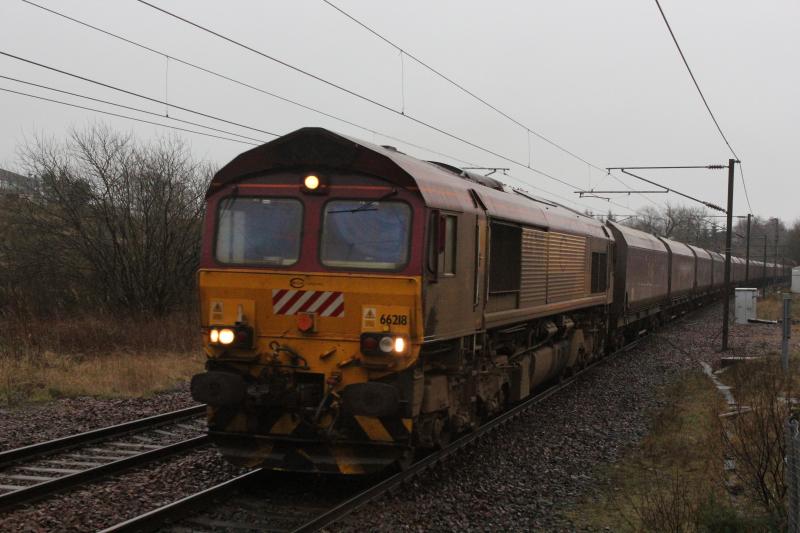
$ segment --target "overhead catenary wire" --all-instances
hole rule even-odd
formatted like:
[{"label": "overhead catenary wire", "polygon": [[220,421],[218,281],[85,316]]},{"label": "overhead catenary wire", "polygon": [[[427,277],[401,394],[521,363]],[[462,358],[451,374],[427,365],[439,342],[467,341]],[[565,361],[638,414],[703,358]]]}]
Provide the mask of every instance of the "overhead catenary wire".
[{"label": "overhead catenary wire", "polygon": [[[338,84],[325,78],[266,53],[184,17],[144,0],[136,0],[141,4],[149,7],[163,14],[176,19],[227,42],[320,82],[352,96],[358,99],[376,106],[394,114],[404,117],[420,125],[465,144],[506,161],[527,169],[535,173],[573,189],[579,187],[549,173],[528,165],[526,163],[501,154],[494,150],[484,147],[446,130],[400,110]],[[627,208],[620,204],[616,204],[620,207]]]},{"label": "overhead catenary wire", "polygon": [[158,126],[175,130],[214,138],[228,141],[257,146],[257,143],[254,143],[240,139],[236,139],[179,127],[148,120],[107,111],[49,98],[24,92],[0,87],[0,91],[58,104],[124,119]]},{"label": "overhead catenary wire", "polygon": [[[463,163],[474,165],[474,164],[450,155],[439,152],[355,123],[342,118],[334,116],[301,103],[293,101],[221,74],[180,59],[114,33],[27,0],[21,0],[26,4],[36,7],[70,21],[128,43],[132,45],[167,58],[172,61],[179,62],[208,73],[256,90],[305,108],[369,131],[373,133],[408,145],[429,152]],[[510,174],[510,178],[526,187],[537,190],[546,195],[558,198],[564,202],[575,205],[581,210],[587,207],[583,204],[579,204],[569,199],[533,185]],[[121,89],[124,92],[167,105],[166,100],[162,102],[156,99]],[[95,80],[86,79],[86,81],[96,82],[104,86],[109,86]],[[538,173],[547,175],[537,169],[530,169]],[[67,75],[72,73],[56,70]],[[120,87],[108,87],[119,90]],[[230,122],[225,119],[220,119],[226,122]],[[47,68],[47,66],[36,64]],[[272,135],[278,135],[271,132]]]},{"label": "overhead catenary wire", "polygon": [[[531,128],[520,120],[510,115],[463,85],[445,74],[422,59],[389,39],[362,21],[329,0],[321,0],[326,4],[370,33],[400,52],[401,56],[406,56],[460,90],[469,96],[526,131],[528,146],[528,167],[531,163],[531,155],[530,138],[531,134],[555,148],[592,168],[602,172],[607,171]],[[632,189],[628,184],[613,174],[609,174],[615,180],[626,187]],[[659,205],[655,201],[640,193],[636,193],[655,205]],[[402,105],[405,109],[405,99]]]},{"label": "overhead catenary wire", "polygon": [[[130,116],[94,108],[10,89],[0,88],[4,92],[15,94],[62,105],[94,112],[111,116],[181,131],[234,142],[238,142],[252,146],[262,145],[264,141],[219,129],[173,117],[169,117],[170,120],[193,125],[232,135],[240,136],[246,139],[251,139],[257,142],[250,142],[240,139],[236,139],[194,130],[174,126]],[[155,116],[163,117],[159,114],[138,108],[55,88],[7,76],[0,75],[0,78],[65,94],[93,101]],[[510,175],[507,176],[512,179],[535,190],[539,190],[546,194],[575,205],[582,209],[583,206],[569,199],[531,185]]]},{"label": "overhead catenary wire", "polygon": [[[431,149],[354,122],[261,88],[188,61],[107,30],[28,0],[20,0],[24,3],[88,28],[152,53],[159,55],[189,67],[275,98],[285,102],[322,115],[349,125],[406,145],[462,163],[474,166],[476,164],[445,153]],[[509,177],[526,186],[575,205],[584,206],[564,197],[534,186],[528,182],[509,175]],[[533,171],[542,174],[542,172],[527,165]]]},{"label": "overhead catenary wire", "polygon": [[[263,143],[263,141],[201,124],[170,117],[169,120],[190,124],[220,132],[239,136],[257,141],[251,142],[174,126],[130,116],[89,107],[10,89],[0,88],[2,91],[62,105],[94,112],[125,119],[154,125],[194,134],[256,146]],[[1,78],[85,99],[101,103],[160,117],[163,115],[142,109],[84,95],[10,77],[0,75]],[[545,194],[558,198],[563,201],[575,205],[580,209],[584,206],[564,197],[531,185],[508,174],[509,178],[535,190],[539,190]]]},{"label": "overhead catenary wire", "polygon": [[284,102],[366,131],[374,135],[383,137],[429,153],[437,155],[465,164],[473,164],[458,157],[435,150],[366,126],[275,93],[242,81],[200,65],[164,52],[105,29],[28,0],[21,0],[22,2],[72,22],[96,31],[154,54],[167,57],[172,61],[249,89],[269,96]]},{"label": "overhead catenary wire", "polygon": [[706,98],[698,83],[696,78],[675,35],[662,7],[659,0],[654,0],[682,60],[702,101],[719,133],[725,143],[733,156],[739,162],[741,179],[745,196],[748,205],[749,213],[753,212],[748,193],[740,159],[725,135]]},{"label": "overhead catenary wire", "polygon": [[[1,55],[48,70],[77,79],[126,94],[154,102],[159,104],[166,105],[165,101],[161,100],[90,78],[54,67],[0,50]],[[275,137],[281,136],[276,133],[252,126],[229,120],[189,108],[177,105],[173,103],[170,107],[239,127],[266,134]]]},{"label": "overhead catenary wire", "polygon": [[264,140],[217,128],[211,126],[173,117],[166,116],[155,112],[106,100],[49,86],[4,75],[0,75],[0,79],[4,79],[27,85],[44,89],[68,95],[87,100],[137,112],[157,117],[168,118],[169,120],[203,128],[252,141],[258,144],[264,143]]}]

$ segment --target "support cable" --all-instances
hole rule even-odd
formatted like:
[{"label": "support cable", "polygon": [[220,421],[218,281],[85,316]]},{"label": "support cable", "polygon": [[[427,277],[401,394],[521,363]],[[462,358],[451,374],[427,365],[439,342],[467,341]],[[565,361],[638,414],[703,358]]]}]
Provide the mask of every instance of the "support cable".
[{"label": "support cable", "polygon": [[[407,141],[358,124],[248,84],[214,71],[175,57],[122,36],[46,7],[29,0],[20,0],[27,4],[91,29],[153,53],[167,57],[171,60],[238,84],[339,121],[401,143],[463,163],[473,164],[458,158]],[[563,180],[545,172],[492,151],[408,115],[404,113],[405,117],[424,126],[444,134],[480,150],[528,169],[540,175],[574,188],[574,186]],[[218,37],[243,47],[252,52],[304,73],[316,79],[315,75],[308,73],[215,32],[146,2],[142,3],[210,33]],[[56,69],[58,72],[118,90],[156,102],[165,103],[155,99],[127,91]],[[508,176],[524,185],[536,189],[576,205],[582,205],[558,195],[532,185],[528,182],[512,176]],[[365,97],[355,95],[399,115],[398,111]],[[0,53],[24,61],[31,61],[0,51]],[[31,62],[44,68],[53,68],[33,62]],[[618,206],[627,209],[624,205],[614,203]],[[344,92],[353,93],[343,87]],[[266,132],[276,137],[276,133]],[[329,84],[327,80],[319,80]],[[244,125],[240,127],[250,128]]]},{"label": "support cable", "polygon": [[[28,59],[0,50],[0,54],[7,57],[45,69],[106,88],[163,105],[167,105],[165,101],[151,97],[83,76],[66,71]],[[276,137],[281,135],[266,130],[225,119],[220,117],[173,104],[173,108],[229,124]]]},{"label": "support cable", "polygon": [[[702,101],[719,133],[735,159],[740,161],[740,159],[731,145],[724,133],[720,125],[712,111],[708,102],[698,83],[692,70],[680,46],[668,20],[661,6],[659,0],[655,0],[655,2],[682,60]],[[740,162],[740,172],[743,188],[748,206],[749,212],[753,212],[750,202],[746,184]]]},{"label": "support cable", "polygon": [[[148,110],[122,104],[60,89],[4,75],[0,75],[0,79],[4,79],[27,85],[44,89],[92,101],[158,117],[164,117],[164,115]],[[264,144],[265,140],[256,138],[190,121],[173,117],[167,116],[170,120],[194,126],[200,127],[228,135],[240,137],[250,141],[254,141],[258,144]]]},{"label": "support cable", "polygon": [[[406,50],[329,0],[321,0],[326,4],[367,31],[412,60],[449,83],[471,97],[521,128],[525,130],[528,142],[528,167],[531,163],[530,135],[533,135],[557,149],[594,169],[605,172],[605,170],[534,130],[519,120],[510,115],[480,96],[415,55]],[[612,174],[613,178],[627,188],[632,189],[629,185],[616,176]],[[660,205],[641,193],[638,194],[654,205]]]},{"label": "support cable", "polygon": [[67,20],[157,55],[168,57],[173,61],[188,67],[263,94],[287,103],[371,133],[374,137],[379,136],[440,156],[465,164],[471,165],[473,164],[451,155],[436,151],[431,149],[371,128],[291,99],[278,94],[231,77],[213,70],[173,56],[133,40],[57,11],[43,6],[29,0],[21,0],[22,2]]},{"label": "support cable", "polygon": [[[501,154],[493,150],[482,146],[407,113],[403,113],[399,110],[317,75],[243,43],[186,18],[144,0],[136,0],[140,3],[168,16],[187,24],[227,42],[320,82],[350,95],[358,99],[376,106],[395,114],[406,118],[420,125],[503,160],[528,169],[535,173],[573,189],[580,188],[565,180],[548,173],[527,165],[523,162]],[[530,132],[536,135],[535,131]]]},{"label": "support cable", "polygon": [[0,87],[0,91],[28,97],[57,104],[94,112],[120,118],[158,126],[175,130],[214,138],[229,141],[246,144],[257,147],[257,143],[253,143],[246,141],[198,131],[165,124],[102,110],[40,96]]}]

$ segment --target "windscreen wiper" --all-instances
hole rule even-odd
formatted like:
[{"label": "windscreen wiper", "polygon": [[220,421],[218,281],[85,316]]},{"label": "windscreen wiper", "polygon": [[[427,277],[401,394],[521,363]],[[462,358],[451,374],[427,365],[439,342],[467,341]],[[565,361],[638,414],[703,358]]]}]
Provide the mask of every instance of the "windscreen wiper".
[{"label": "windscreen wiper", "polygon": [[364,211],[372,211],[377,210],[376,204],[388,198],[397,194],[398,190],[394,187],[392,190],[384,195],[377,199],[363,204],[356,208],[352,209],[343,210],[329,211],[328,214],[341,213],[354,213]]}]

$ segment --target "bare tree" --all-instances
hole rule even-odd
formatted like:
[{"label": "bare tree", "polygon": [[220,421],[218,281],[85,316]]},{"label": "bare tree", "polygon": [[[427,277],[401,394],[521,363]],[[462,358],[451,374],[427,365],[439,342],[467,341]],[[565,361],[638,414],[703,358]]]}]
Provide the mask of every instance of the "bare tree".
[{"label": "bare tree", "polygon": [[10,237],[1,243],[0,256],[17,274],[10,279],[40,295],[56,291],[62,303],[69,304],[81,299],[90,299],[95,303],[137,311],[163,313],[185,302],[192,291],[198,258],[204,194],[211,171],[209,165],[193,161],[185,143],[175,136],[146,145],[136,142],[132,135],[117,133],[104,126],[94,126],[82,131],[73,131],[64,144],[38,137],[21,148],[23,168],[37,180],[38,191],[13,203],[4,219]]}]

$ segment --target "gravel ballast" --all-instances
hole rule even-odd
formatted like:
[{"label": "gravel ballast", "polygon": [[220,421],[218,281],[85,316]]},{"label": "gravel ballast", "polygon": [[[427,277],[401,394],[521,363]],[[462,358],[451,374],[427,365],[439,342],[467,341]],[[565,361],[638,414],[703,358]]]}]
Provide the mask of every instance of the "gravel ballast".
[{"label": "gravel ballast", "polygon": [[26,506],[5,515],[0,515],[0,531],[95,531],[105,528],[232,478],[245,471],[226,463],[214,449],[206,449],[169,459],[98,482],[88,484],[80,488]]},{"label": "gravel ballast", "polygon": [[[599,489],[598,466],[615,462],[646,435],[651,415],[666,403],[662,388],[686,370],[699,370],[700,360],[719,367],[721,305],[714,305],[694,313],[680,321],[666,326],[631,350],[605,362],[567,388],[530,409],[525,415],[431,471],[395,496],[371,503],[330,528],[334,531],[545,531],[576,530],[565,514],[573,503]],[[750,330],[745,326],[733,328],[732,343],[738,355],[763,352],[763,346],[748,346]]]},{"label": "gravel ballast", "polygon": [[6,450],[100,428],[197,405],[188,392],[188,384],[184,384],[175,390],[156,394],[146,398],[105,399],[89,397],[65,398],[45,403],[0,409],[0,450]]}]

